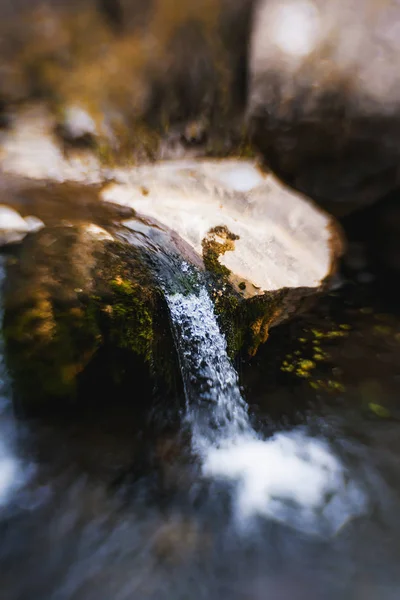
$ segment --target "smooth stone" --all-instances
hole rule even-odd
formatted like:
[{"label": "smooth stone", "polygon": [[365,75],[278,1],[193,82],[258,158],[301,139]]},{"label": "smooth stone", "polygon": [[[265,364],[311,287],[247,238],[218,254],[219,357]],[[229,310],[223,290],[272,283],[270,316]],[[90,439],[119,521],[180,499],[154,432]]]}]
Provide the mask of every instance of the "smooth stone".
[{"label": "smooth stone", "polygon": [[0,246],[21,241],[28,233],[37,231],[44,226],[43,222],[35,216],[29,216],[24,219],[18,212],[6,205],[0,205]]},{"label": "smooth stone", "polygon": [[[230,281],[235,285],[245,282],[245,290],[237,288],[243,296],[249,297],[286,288],[310,288],[314,291],[322,289],[326,280],[333,273],[335,263],[342,251],[340,235],[333,219],[300,194],[293,192],[272,175],[262,173],[252,161],[229,159],[214,161],[208,160],[169,162],[135,168],[128,171],[114,171],[114,178],[119,183],[109,183],[100,194],[105,201],[131,207],[141,215],[154,220],[177,233],[203,260],[209,243],[213,243],[217,251],[219,264],[230,271]],[[235,239],[229,240],[231,233]]]}]

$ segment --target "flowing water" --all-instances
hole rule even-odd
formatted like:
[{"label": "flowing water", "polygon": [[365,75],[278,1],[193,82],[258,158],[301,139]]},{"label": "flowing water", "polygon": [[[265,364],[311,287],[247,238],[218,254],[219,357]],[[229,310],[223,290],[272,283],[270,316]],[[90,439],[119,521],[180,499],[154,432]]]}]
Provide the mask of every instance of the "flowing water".
[{"label": "flowing water", "polygon": [[240,392],[237,374],[228,357],[225,339],[219,328],[213,305],[205,285],[200,285],[196,292],[166,294],[179,355],[187,402],[185,419],[190,426],[193,449],[202,459],[204,475],[235,481],[236,516],[239,526],[248,525],[249,520],[257,514],[276,519],[310,533],[333,533],[351,518],[366,510],[366,497],[325,441],[309,436],[301,429],[275,435],[270,439],[264,439],[256,433],[250,422],[246,404]]},{"label": "flowing water", "polygon": [[[127,600],[133,598],[148,600],[396,600],[400,594],[400,518],[400,368],[399,363],[400,317],[396,308],[382,304],[377,283],[360,284],[352,280],[322,300],[312,312],[274,331],[256,358],[230,362],[207,287],[198,277],[194,285],[175,290],[164,282],[190,274],[186,265],[175,266],[163,283],[174,334],[185,398],[183,408],[171,409],[170,401],[153,406],[147,391],[123,401],[111,396],[105,408],[94,402],[89,412],[68,418],[21,421],[12,413],[12,399],[1,345],[0,498],[0,600]],[[296,365],[317,356],[325,356],[306,377],[295,374]]]}]

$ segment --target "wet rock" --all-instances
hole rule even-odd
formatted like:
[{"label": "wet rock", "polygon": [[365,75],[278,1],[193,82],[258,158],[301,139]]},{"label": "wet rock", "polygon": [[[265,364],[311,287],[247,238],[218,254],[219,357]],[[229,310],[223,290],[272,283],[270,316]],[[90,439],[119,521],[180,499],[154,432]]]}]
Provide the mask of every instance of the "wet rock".
[{"label": "wet rock", "polygon": [[397,33],[399,10],[398,4],[393,2],[380,3],[375,0],[332,1],[312,0],[261,0],[255,11],[251,38],[249,98],[249,112],[254,140],[270,166],[289,183],[339,214],[377,200],[399,185],[400,85],[398,62],[399,50],[399,37]]},{"label": "wet rock", "polygon": [[[289,190],[271,175],[264,174],[250,161],[187,161],[166,163],[124,171],[114,171],[114,180],[100,192],[105,201],[131,207],[141,216],[178,234],[218,282],[215,292],[216,305],[223,315],[227,312],[235,324],[236,349],[242,346],[246,337],[248,347],[252,353],[267,339],[269,327],[279,323],[300,309],[305,302],[323,290],[335,269],[336,262],[342,251],[342,242],[338,228],[332,219],[301,196]],[[124,223],[135,230],[137,223]]]},{"label": "wet rock", "polygon": [[[131,390],[135,390],[135,381],[139,388],[133,395],[140,401],[140,386],[152,376],[163,376],[157,370],[157,348],[169,339],[164,337],[161,300],[138,250],[115,240],[109,232],[93,224],[73,226],[47,227],[24,241],[9,258],[5,295],[4,332],[8,365],[14,377],[16,397],[23,409],[36,411],[85,401],[85,394],[101,394],[103,385],[117,395],[128,381]],[[163,345],[163,373],[168,372],[168,349]]]},{"label": "wet rock", "polygon": [[39,219],[45,226],[54,227],[60,226],[92,223],[101,227],[107,227],[129,217],[133,216],[132,210],[124,207],[117,207],[101,203],[99,195],[102,185],[86,185],[82,183],[72,181],[60,182],[48,180],[34,179],[2,173],[0,175],[0,204],[10,209],[17,211],[22,218],[33,225],[34,219]]}]

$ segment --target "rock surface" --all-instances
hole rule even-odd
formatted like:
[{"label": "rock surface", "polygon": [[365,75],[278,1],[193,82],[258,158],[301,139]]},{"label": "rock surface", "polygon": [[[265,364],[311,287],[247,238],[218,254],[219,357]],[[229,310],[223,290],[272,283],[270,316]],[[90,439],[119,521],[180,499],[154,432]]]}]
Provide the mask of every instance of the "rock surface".
[{"label": "rock surface", "polygon": [[247,283],[239,289],[245,298],[286,287],[300,287],[319,288],[330,273],[339,250],[338,237],[334,231],[332,219],[298,194],[294,193],[283,185],[272,175],[263,174],[251,161],[226,160],[220,161],[174,162],[142,167],[126,172],[115,172],[115,178],[121,182],[108,185],[101,193],[104,200],[131,207],[140,214],[155,219],[178,233],[208,264],[216,252],[218,265],[228,270],[231,283]]},{"label": "rock surface", "polygon": [[[153,0],[146,3],[130,0],[105,0],[93,1],[22,0],[12,5],[0,3],[1,39],[0,72],[0,125],[9,122],[16,107],[21,107],[39,98],[52,114],[57,133],[67,145],[88,145],[96,149],[96,159],[114,165],[134,158],[140,162],[164,158],[180,158],[192,153],[203,156],[252,155],[260,151],[269,167],[281,178],[337,214],[374,202],[400,184],[400,97],[398,24],[400,11],[397,0],[226,0]],[[48,170],[59,171],[59,160],[48,156],[48,145],[40,146]],[[70,176],[84,178],[73,163],[69,165]],[[95,163],[89,166],[94,177]]]},{"label": "rock surface", "polygon": [[[164,241],[157,240],[159,254],[171,252],[210,272],[217,283],[214,291],[217,308],[225,317],[225,329],[236,329],[235,339],[230,345],[233,352],[244,346],[253,354],[268,335],[268,329],[302,309],[304,302],[321,292],[332,275],[343,248],[340,232],[335,221],[303,196],[287,188],[272,174],[263,172],[249,159],[159,161],[151,164],[119,168],[106,167],[93,157],[89,149],[68,156],[61,151],[52,133],[51,120],[44,111],[24,112],[0,141],[0,167],[8,178],[30,175],[33,188],[14,198],[14,205],[25,214],[30,202],[29,214],[36,214],[47,226],[62,223],[92,222],[106,229],[114,223],[123,221],[121,211],[136,212],[138,218],[123,223],[149,242],[156,231],[164,231]],[[35,153],[34,149],[46,147],[46,152]]]},{"label": "rock surface", "polygon": [[398,26],[400,11],[399,2],[370,0],[259,0],[253,18],[249,67],[250,74],[248,108],[253,138],[271,168],[292,185],[320,202],[330,210],[339,214],[375,201],[399,185],[400,94]]},{"label": "rock surface", "polygon": [[[85,225],[47,227],[27,239],[8,256],[4,304],[4,333],[7,362],[14,377],[16,399],[27,412],[53,407],[56,411],[66,404],[86,403],[85,396],[101,395],[110,388],[115,391],[128,386],[133,401],[140,400],[140,382],[147,386],[151,371],[154,378],[168,378],[168,352],[172,347],[162,321],[162,299],[155,286],[148,269],[137,250],[115,240],[111,234],[93,223]],[[168,382],[163,379],[163,389],[167,390]],[[162,363],[157,355],[162,354]]]},{"label": "rock surface", "polygon": [[31,105],[18,113],[12,127],[0,134],[0,165],[3,173],[13,174],[32,179],[46,179],[59,182],[72,181],[90,184],[99,183],[102,177],[98,160],[93,154],[87,151],[76,152],[74,156],[67,156],[57,141],[54,131],[56,123],[50,112],[40,105]]},{"label": "rock surface", "polygon": [[[255,351],[260,343],[266,339],[269,327],[288,317],[301,307],[303,300],[323,290],[333,272],[343,248],[341,236],[333,219],[300,195],[287,188],[272,175],[262,173],[252,161],[225,160],[221,161],[203,161],[169,162],[114,173],[115,182],[107,185],[100,194],[105,201],[133,208],[138,215],[177,233],[202,260],[206,269],[232,286],[238,297],[248,302],[252,315],[247,323],[254,335],[251,344],[251,351]],[[124,222],[135,231],[137,227],[136,220]]]}]

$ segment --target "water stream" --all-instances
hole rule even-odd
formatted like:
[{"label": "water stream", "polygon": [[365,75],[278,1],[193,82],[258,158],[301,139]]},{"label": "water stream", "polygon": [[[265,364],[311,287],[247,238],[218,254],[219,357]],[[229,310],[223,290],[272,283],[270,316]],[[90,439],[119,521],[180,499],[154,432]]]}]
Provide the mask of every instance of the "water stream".
[{"label": "water stream", "polygon": [[[309,436],[301,429],[279,434],[264,440],[251,425],[247,407],[239,388],[238,376],[227,354],[227,344],[219,326],[211,299],[204,284],[200,283],[195,290],[184,293],[167,293],[166,298],[174,331],[187,403],[185,420],[191,431],[193,451],[200,457],[204,476],[234,481],[236,519],[240,527],[246,526],[254,516],[259,515],[280,521],[308,533],[333,534],[353,517],[361,514],[366,510],[367,500],[361,488],[357,485],[326,442]],[[182,263],[183,273],[191,270],[187,263]]]}]

